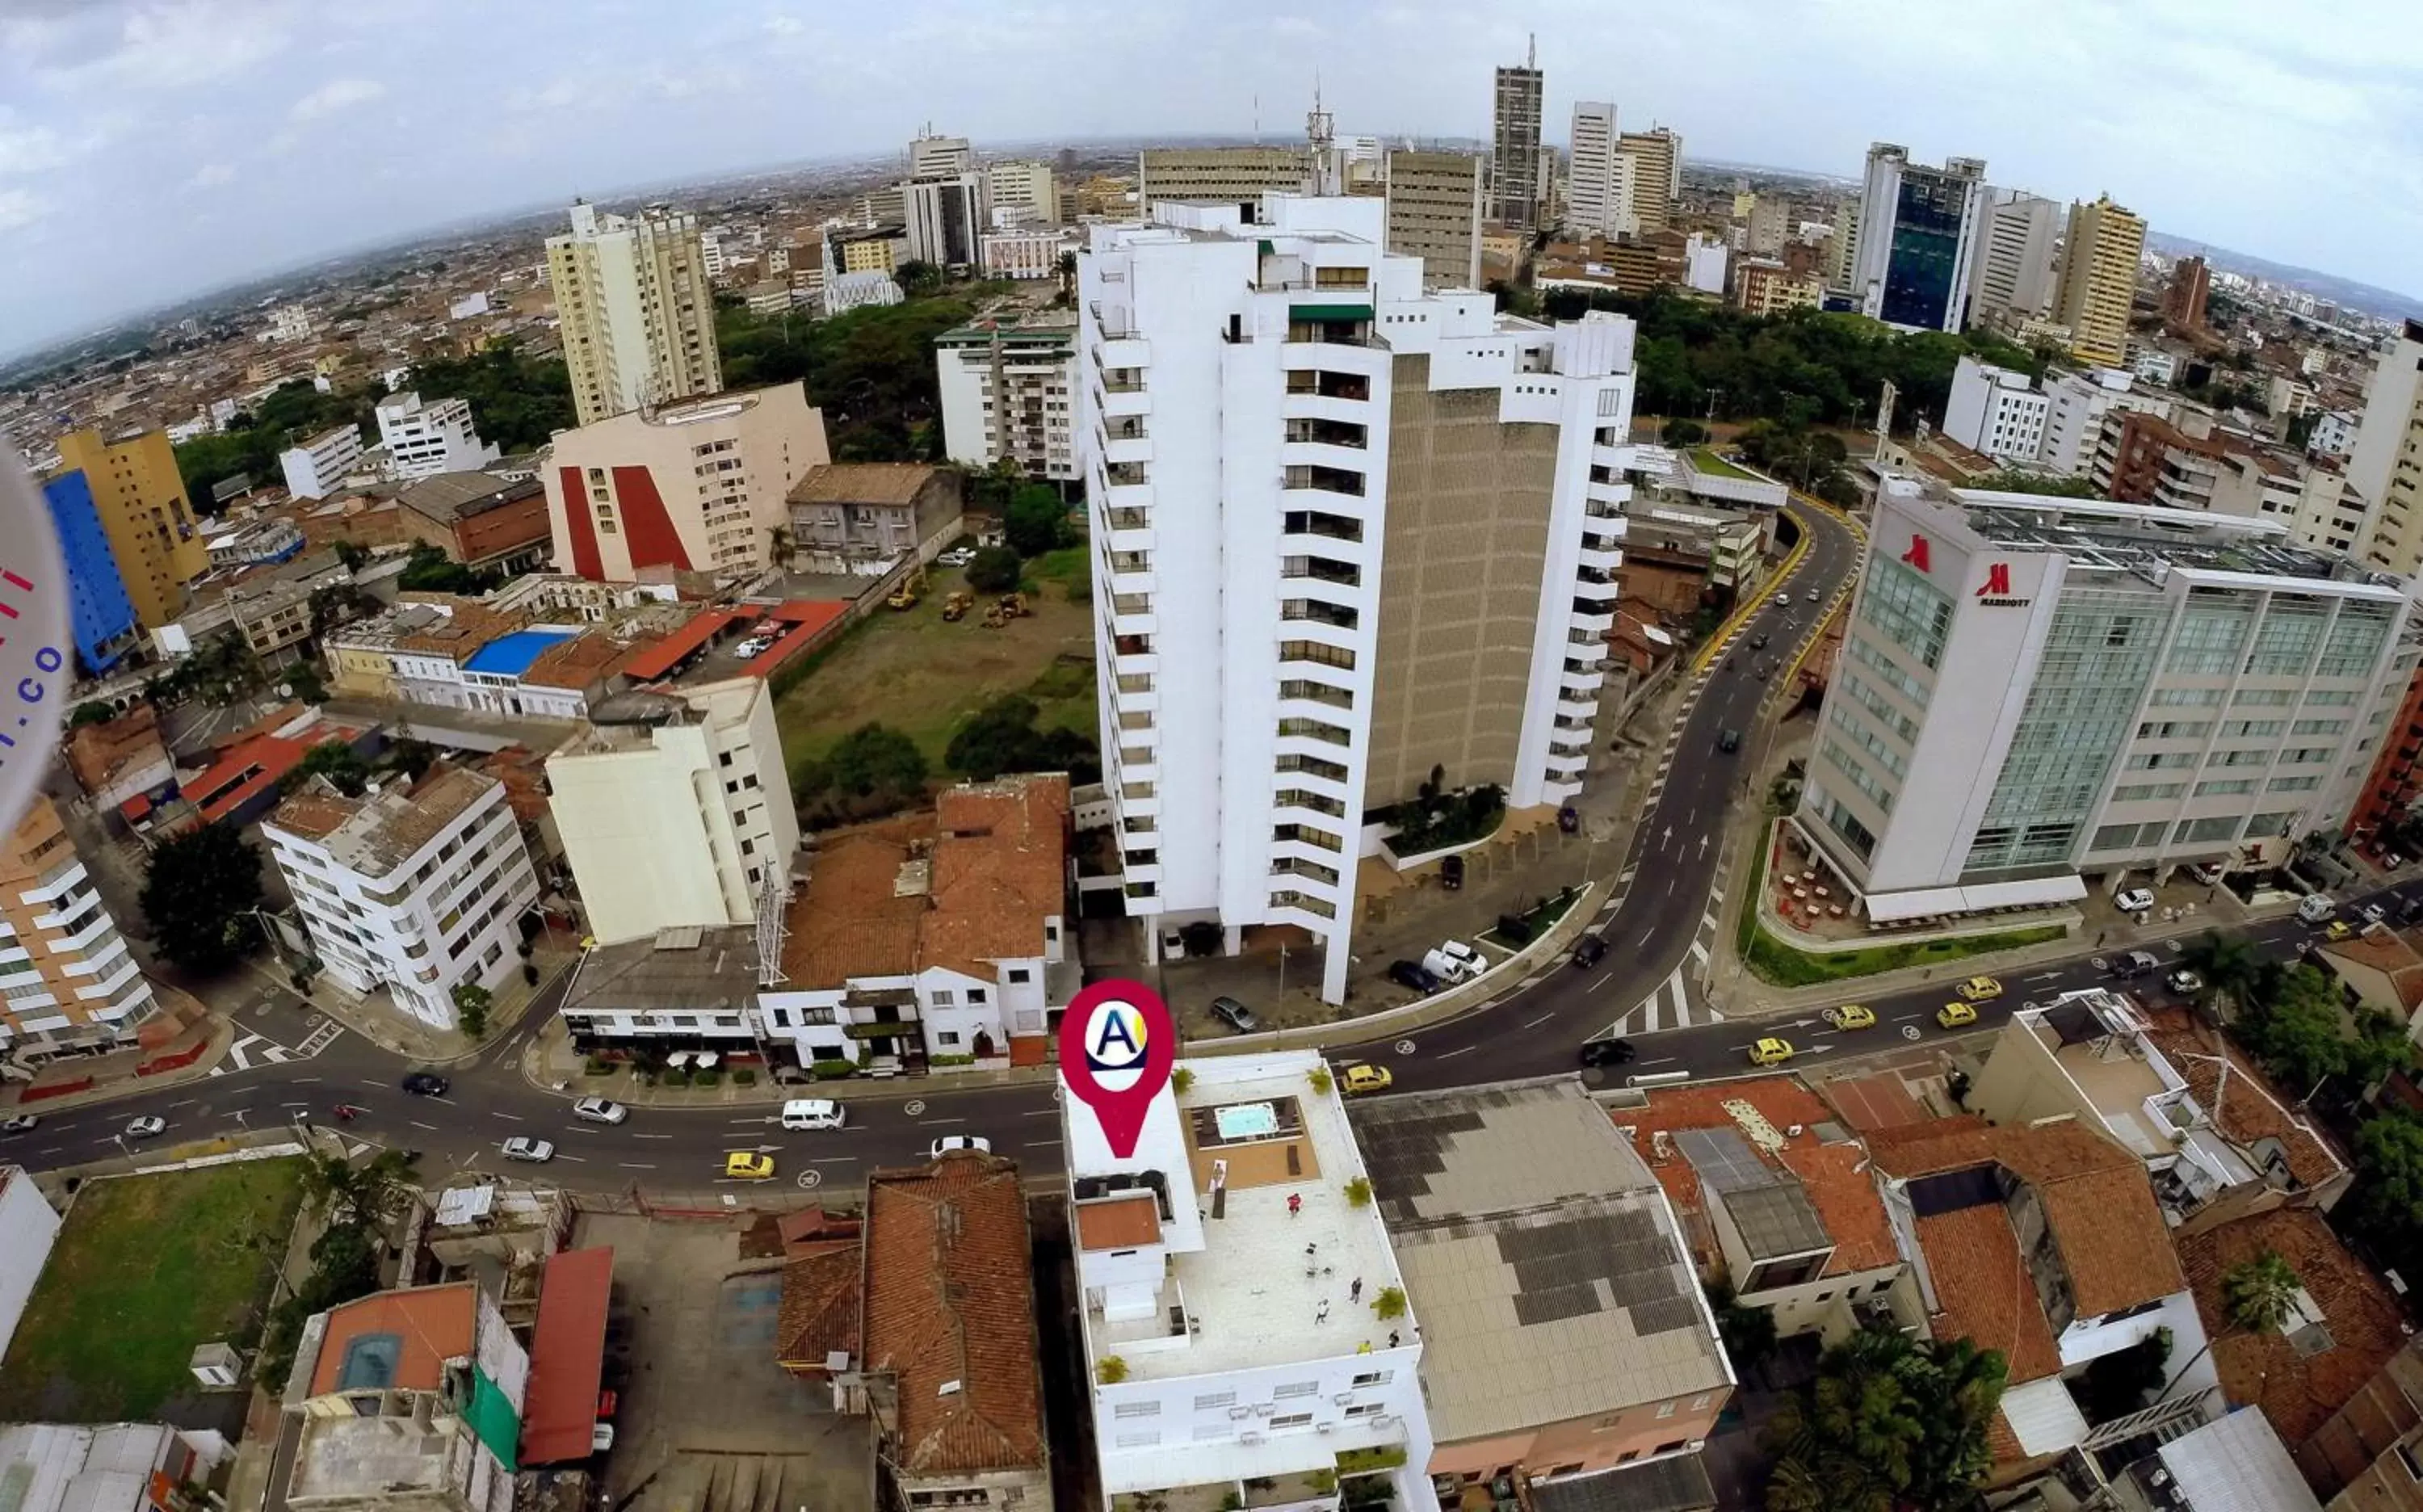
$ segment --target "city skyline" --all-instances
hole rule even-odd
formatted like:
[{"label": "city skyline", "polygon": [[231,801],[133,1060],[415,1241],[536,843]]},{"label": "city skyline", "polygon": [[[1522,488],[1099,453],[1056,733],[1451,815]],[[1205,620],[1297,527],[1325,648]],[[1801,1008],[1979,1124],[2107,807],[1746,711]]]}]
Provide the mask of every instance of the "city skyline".
[{"label": "city skyline", "polygon": [[[1138,12],[1077,2],[998,15],[938,2],[895,8],[878,29],[840,32],[797,6],[711,4],[672,21],[641,6],[544,4],[478,14],[466,0],[436,0],[408,11],[326,9],[293,0],[24,0],[0,24],[0,220],[11,242],[0,326],[28,348],[184,296],[471,219],[652,183],[715,179],[779,164],[898,151],[922,120],[977,141],[1085,139],[1194,132],[1293,136],[1317,73],[1342,131],[1488,137],[1492,66],[1519,61],[1536,31],[1548,139],[1560,146],[1575,99],[1614,99],[1627,130],[1657,121],[1683,130],[1694,156],[1851,176],[1871,140],[1903,141],[1917,157],[1983,156],[1991,181],[2069,200],[2108,193],[2163,231],[2397,290],[2423,221],[2423,24],[2384,3],[2336,31],[2388,42],[2360,64],[2331,56],[2327,40],[2279,35],[2252,6],[2104,11],[2063,0],[2039,12],[2027,54],[2003,49],[1988,27],[1934,16],[1913,23],[1863,0],[1778,17],[1720,2],[1647,29],[1573,5],[1497,17],[1411,0],[1316,18],[1275,3]],[[1037,92],[1022,83],[1058,58],[1076,65],[1088,88]],[[2106,88],[2114,57],[2137,63],[2126,91]],[[2337,184],[2373,185],[2353,215]],[[1197,60],[1181,74],[1151,66],[1170,56]],[[1977,87],[1989,67],[2007,88]]]}]

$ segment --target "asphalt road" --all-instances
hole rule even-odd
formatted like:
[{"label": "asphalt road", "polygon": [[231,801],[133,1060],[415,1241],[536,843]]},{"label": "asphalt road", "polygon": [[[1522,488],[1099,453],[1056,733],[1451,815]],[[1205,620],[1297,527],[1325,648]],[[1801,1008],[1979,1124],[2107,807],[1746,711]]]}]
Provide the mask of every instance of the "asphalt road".
[{"label": "asphalt road", "polygon": [[[637,1109],[620,1125],[574,1119],[569,1099],[529,1085],[518,1070],[520,1042],[553,1013],[561,986],[550,986],[509,1035],[469,1065],[450,1068],[444,1096],[418,1098],[400,1090],[404,1065],[355,1034],[299,1034],[308,1022],[262,1011],[244,1064],[204,1080],[71,1111],[41,1115],[35,1129],[0,1138],[0,1159],[40,1170],[114,1159],[127,1152],[308,1120],[357,1139],[420,1151],[425,1179],[467,1169],[506,1170],[499,1145],[516,1135],[555,1143],[550,1176],[576,1190],[640,1189],[657,1195],[732,1189],[721,1177],[723,1154],[743,1149],[775,1154],[778,1181],[857,1187],[872,1169],[921,1161],[936,1138],[976,1135],[1037,1176],[1062,1170],[1055,1092],[1033,1086],[955,1090],[938,1076],[908,1096],[854,1098],[843,1130],[784,1133],[768,1108]],[[1755,656],[1788,669],[1831,593],[1857,562],[1857,542],[1834,517],[1803,510],[1814,532],[1785,606],[1763,605],[1737,644],[1733,670],[1717,670],[1684,724],[1670,776],[1636,842],[1623,905],[1604,920],[1607,955],[1589,971],[1563,963],[1532,988],[1402,1040],[1386,1039],[1336,1052],[1338,1062],[1368,1058],[1389,1066],[1402,1091],[1570,1071],[1579,1047],[1670,978],[1701,931],[1721,849],[1717,840],[1760,736],[1754,711],[1773,682],[1754,676]],[[1829,1031],[1813,1014],[1782,1022],[1715,1023],[1637,1037],[1638,1060],[1585,1078],[1605,1085],[1635,1074],[1737,1074],[1756,1035],[1782,1034],[1797,1048],[1796,1068],[1943,1034],[1932,1019],[1962,972],[1946,966],[1941,985],[1864,1000],[1880,1021],[1874,1029]],[[2083,954],[2003,979],[2002,996],[1981,1005],[1974,1033],[1997,1028],[2019,1005],[2110,979],[2098,959]],[[2289,918],[2244,931],[2266,956],[2291,956],[2318,932]],[[156,1115],[168,1126],[149,1141],[124,1138],[130,1121]],[[1716,751],[1720,731],[1742,730],[1745,752],[1732,756]],[[2155,953],[2173,956],[2202,926],[2185,927]],[[2419,881],[2380,896],[2399,903],[2423,894]],[[339,1104],[361,1109],[350,1122],[334,1118]],[[1749,650],[1750,637],[1769,635],[1764,654]]]}]

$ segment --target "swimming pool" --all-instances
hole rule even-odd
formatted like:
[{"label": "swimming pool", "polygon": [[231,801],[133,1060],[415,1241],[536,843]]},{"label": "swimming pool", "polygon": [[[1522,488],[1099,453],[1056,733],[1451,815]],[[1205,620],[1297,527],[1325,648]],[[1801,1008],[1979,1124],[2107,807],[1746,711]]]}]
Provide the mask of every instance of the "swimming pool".
[{"label": "swimming pool", "polygon": [[1266,1102],[1226,1106],[1216,1108],[1214,1115],[1217,1128],[1224,1142],[1266,1137],[1277,1133],[1278,1118],[1275,1106]]}]

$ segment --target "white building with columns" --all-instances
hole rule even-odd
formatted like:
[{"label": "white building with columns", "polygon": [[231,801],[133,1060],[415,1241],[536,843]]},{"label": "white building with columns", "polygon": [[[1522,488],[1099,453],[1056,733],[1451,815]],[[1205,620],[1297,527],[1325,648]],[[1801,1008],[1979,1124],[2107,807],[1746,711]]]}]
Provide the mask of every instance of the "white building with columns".
[{"label": "white building with columns", "polygon": [[1093,527],[1104,777],[1116,815],[1126,910],[1156,927],[1216,920],[1234,950],[1245,928],[1296,926],[1323,944],[1322,995],[1343,996],[1359,858],[1382,851],[1392,807],[1411,801],[1435,767],[1449,790],[1497,784],[1512,808],[1562,803],[1582,789],[1614,618],[1633,389],[1631,321],[1601,311],[1553,326],[1496,313],[1487,294],[1423,291],[1420,260],[1383,252],[1383,200],[1270,195],[1249,223],[1235,205],[1155,204],[1150,223],[1094,227],[1080,263],[1079,426]]}]

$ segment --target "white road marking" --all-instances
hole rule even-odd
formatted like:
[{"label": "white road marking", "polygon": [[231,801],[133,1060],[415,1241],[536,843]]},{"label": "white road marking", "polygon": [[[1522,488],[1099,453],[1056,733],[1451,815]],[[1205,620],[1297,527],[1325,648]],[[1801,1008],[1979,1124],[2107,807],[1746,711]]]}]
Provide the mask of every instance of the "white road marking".
[{"label": "white road marking", "polygon": [[669,1140],[676,1137],[671,1134],[659,1133],[639,1133],[631,1136],[636,1138]]},{"label": "white road marking", "polygon": [[1037,1148],[1057,1147],[1061,1145],[1063,1141],[1057,1138],[1040,1140],[1026,1141],[1023,1148]]},{"label": "white road marking", "polygon": [[587,1163],[586,1158],[567,1154],[562,1154],[555,1157],[578,1163]]},{"label": "white road marking", "polygon": [[1043,1117],[1058,1117],[1060,1109],[1055,1108],[1030,1110],[1021,1112],[1021,1116],[1029,1118]]},{"label": "white road marking", "polygon": [[851,1163],[858,1161],[861,1157],[853,1155],[819,1157],[807,1160],[804,1164],[817,1166],[830,1164]]},{"label": "white road marking", "polygon": [[1636,1060],[1635,1064],[1641,1067],[1671,1063],[1679,1058],[1672,1057],[1663,1057]]},{"label": "white road marking", "polygon": [[1554,1013],[1544,1013],[1524,1025],[1523,1027],[1528,1030],[1546,1022],[1553,1017]]},{"label": "white road marking", "polygon": [[944,1124],[963,1123],[969,1121],[964,1117],[946,1117],[944,1118],[923,1119],[918,1121],[920,1126],[926,1126]]},{"label": "white road marking", "polygon": [[1611,978],[1613,974],[1611,969],[1591,982],[1586,991],[1594,992],[1605,985]]},{"label": "white road marking", "polygon": [[170,1104],[171,1109],[197,1105],[200,1100],[190,1098]]},{"label": "white road marking", "polygon": [[438,1132],[436,1126],[415,1121],[408,1121],[413,1127],[429,1132]]},{"label": "white road marking", "polygon": [[1690,955],[1703,966],[1709,963],[1711,954],[1706,943],[1695,937],[1690,946]]},{"label": "white road marking", "polygon": [[493,1116],[514,1122],[527,1122],[521,1116],[500,1110],[493,1110]]},{"label": "white road marking", "polygon": [[1478,1046],[1468,1044],[1458,1049],[1441,1054],[1435,1058],[1440,1059],[1449,1058],[1471,1052]]},{"label": "white road marking", "polygon": [[657,1169],[655,1165],[644,1163],[618,1163],[618,1169],[645,1170],[653,1170]]}]

